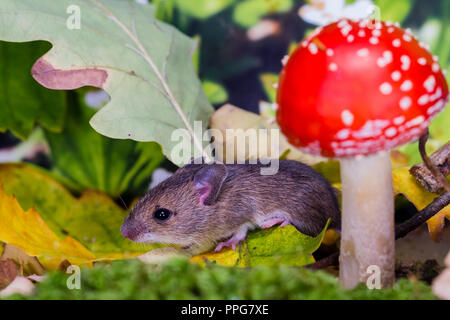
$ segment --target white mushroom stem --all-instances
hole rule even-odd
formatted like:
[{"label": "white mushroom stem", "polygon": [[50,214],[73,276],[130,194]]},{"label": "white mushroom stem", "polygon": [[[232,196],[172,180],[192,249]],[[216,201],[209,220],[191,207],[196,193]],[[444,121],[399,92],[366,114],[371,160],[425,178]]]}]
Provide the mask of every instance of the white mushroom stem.
[{"label": "white mushroom stem", "polygon": [[378,286],[385,287],[393,284],[394,280],[395,246],[394,217],[394,198],[392,182],[392,175],[389,152],[384,152],[360,158],[341,159],[342,198],[342,232],[340,254],[340,283],[347,288],[352,288],[361,283],[366,283],[373,288]]}]

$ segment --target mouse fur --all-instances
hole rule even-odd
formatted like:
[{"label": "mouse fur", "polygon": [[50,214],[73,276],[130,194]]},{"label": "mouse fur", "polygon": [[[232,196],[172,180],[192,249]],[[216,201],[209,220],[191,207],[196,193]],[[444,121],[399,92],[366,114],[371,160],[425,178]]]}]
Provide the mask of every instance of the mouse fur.
[{"label": "mouse fur", "polygon": [[[179,169],[170,177],[149,191],[134,207],[121,228],[122,235],[134,241],[142,242],[174,244],[187,248],[196,248],[198,253],[215,247],[218,252],[224,246],[234,247],[238,242],[244,240],[248,231],[257,228],[268,228],[277,224],[285,225],[291,224],[304,234],[316,237],[323,229],[328,219],[332,219],[330,227],[340,231],[340,211],[334,189],[323,176],[310,167],[297,161],[280,160],[278,172],[274,175],[260,175],[261,164],[191,164]],[[162,208],[167,209],[172,215],[165,221],[160,221],[154,218],[155,211]]]}]

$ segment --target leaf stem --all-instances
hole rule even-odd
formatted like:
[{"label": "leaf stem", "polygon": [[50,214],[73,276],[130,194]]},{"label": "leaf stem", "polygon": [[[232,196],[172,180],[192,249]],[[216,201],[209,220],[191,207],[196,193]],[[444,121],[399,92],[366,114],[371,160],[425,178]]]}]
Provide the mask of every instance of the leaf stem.
[{"label": "leaf stem", "polygon": [[190,134],[195,146],[202,155],[209,161],[211,160],[209,155],[204,152],[202,144],[198,138],[195,134],[193,129],[189,121],[186,117],[181,107],[176,99],[173,94],[169,86],[152,59],[150,57],[148,53],[139,40],[137,36],[126,27],[114,14],[114,13],[97,0],[90,0],[92,3],[104,11],[106,15],[118,25],[132,40],[135,43],[139,50],[138,50],[141,55],[151,67],[157,76],[163,86],[167,96],[166,96],[180,117]]}]

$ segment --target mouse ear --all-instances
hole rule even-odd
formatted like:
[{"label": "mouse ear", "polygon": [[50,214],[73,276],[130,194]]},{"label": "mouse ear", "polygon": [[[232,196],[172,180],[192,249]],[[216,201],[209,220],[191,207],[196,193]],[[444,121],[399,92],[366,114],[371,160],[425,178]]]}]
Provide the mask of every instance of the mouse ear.
[{"label": "mouse ear", "polygon": [[206,165],[195,174],[193,182],[194,182],[194,186],[197,191],[199,195],[201,204],[209,206],[214,204],[219,194],[223,184],[227,176],[227,170],[224,164],[212,164],[210,165]]}]

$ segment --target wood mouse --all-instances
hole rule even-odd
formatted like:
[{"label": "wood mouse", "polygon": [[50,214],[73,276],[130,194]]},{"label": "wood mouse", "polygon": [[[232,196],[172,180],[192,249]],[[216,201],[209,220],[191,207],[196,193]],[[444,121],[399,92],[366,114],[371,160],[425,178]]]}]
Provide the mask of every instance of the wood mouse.
[{"label": "wood mouse", "polygon": [[182,249],[170,247],[153,250],[140,259],[149,262],[157,262],[167,256],[178,254],[193,255],[208,251],[215,247],[218,252],[224,247],[230,246],[234,249],[239,242],[245,239],[248,231],[257,228],[269,228],[275,225],[285,226],[291,224],[304,234],[316,237],[324,228],[328,219],[331,218],[331,228],[340,230],[340,210],[334,189],[323,176],[310,167],[297,161],[279,160],[279,171],[273,175],[260,175],[261,164],[189,164],[177,170],[174,174],[149,191],[134,207],[125,220],[121,228],[122,235],[136,242],[147,243],[161,243],[179,245]]}]

